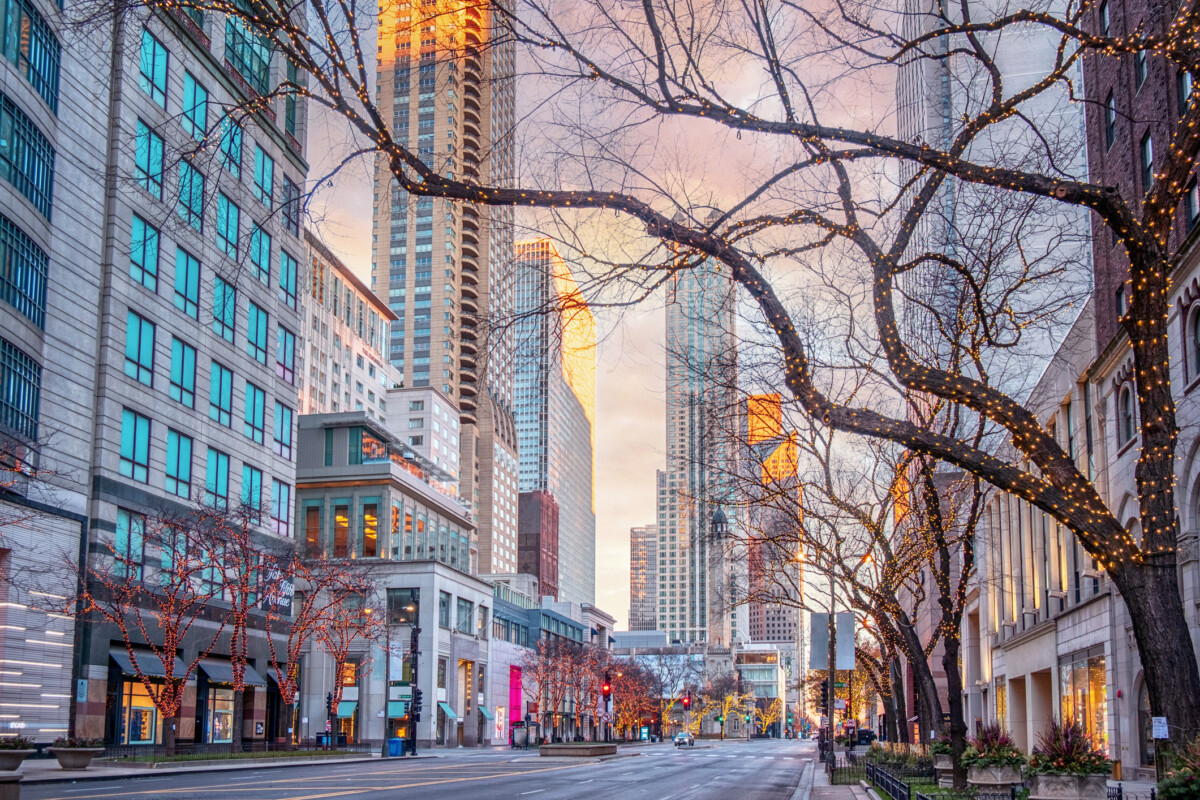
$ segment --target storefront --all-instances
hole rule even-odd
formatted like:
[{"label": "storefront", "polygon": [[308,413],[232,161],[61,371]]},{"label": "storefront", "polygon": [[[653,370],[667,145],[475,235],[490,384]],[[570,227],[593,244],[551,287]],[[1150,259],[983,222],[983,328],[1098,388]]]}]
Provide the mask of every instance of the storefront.
[{"label": "storefront", "polygon": [[[138,676],[139,672],[155,683],[161,682],[164,672],[161,660],[150,650],[140,651],[135,650],[136,668],[128,650],[123,647],[112,647],[110,651],[109,678],[109,695],[112,700],[109,709],[106,741],[120,745],[162,745],[163,717],[156,707],[145,684]],[[182,661],[177,657],[173,669],[175,675],[182,675],[186,669]]]},{"label": "storefront", "polygon": [[[197,672],[197,695],[196,718],[197,741],[208,744],[229,744],[233,742],[234,698],[232,663],[216,659],[203,659]],[[243,680],[245,690],[243,706],[246,719],[250,720],[256,692],[265,692],[268,682],[252,667],[247,663]]]},{"label": "storefront", "polygon": [[1059,658],[1059,680],[1061,696],[1060,712],[1062,720],[1079,722],[1101,747],[1108,751],[1107,698],[1107,678],[1104,645],[1099,645]]}]

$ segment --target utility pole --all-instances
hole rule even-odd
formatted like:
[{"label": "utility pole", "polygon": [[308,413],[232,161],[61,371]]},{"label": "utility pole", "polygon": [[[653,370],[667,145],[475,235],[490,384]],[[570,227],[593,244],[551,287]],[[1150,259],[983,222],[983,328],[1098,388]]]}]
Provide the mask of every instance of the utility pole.
[{"label": "utility pole", "polygon": [[831,567],[829,578],[830,604],[828,622],[828,661],[829,689],[826,708],[828,725],[828,762],[836,765],[836,741],[834,713],[835,709],[836,661],[836,629],[835,596],[836,586],[835,577]]},{"label": "utility pole", "polygon": [[421,629],[414,617],[412,626],[410,647],[411,669],[411,703],[409,711],[410,722],[409,731],[408,751],[410,755],[416,756],[417,750],[417,724],[420,719],[422,700],[419,684],[418,660],[419,654],[418,646]]}]

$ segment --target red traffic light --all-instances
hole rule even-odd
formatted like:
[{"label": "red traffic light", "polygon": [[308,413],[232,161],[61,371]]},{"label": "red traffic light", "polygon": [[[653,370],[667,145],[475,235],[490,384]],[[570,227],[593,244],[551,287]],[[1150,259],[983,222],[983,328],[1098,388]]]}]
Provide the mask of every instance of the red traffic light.
[{"label": "red traffic light", "polygon": [[611,693],[611,688],[610,684],[606,683],[602,685],[602,691],[605,696]]},{"label": "red traffic light", "polygon": [[689,707],[691,702],[690,694],[682,698],[682,703],[685,709]]}]

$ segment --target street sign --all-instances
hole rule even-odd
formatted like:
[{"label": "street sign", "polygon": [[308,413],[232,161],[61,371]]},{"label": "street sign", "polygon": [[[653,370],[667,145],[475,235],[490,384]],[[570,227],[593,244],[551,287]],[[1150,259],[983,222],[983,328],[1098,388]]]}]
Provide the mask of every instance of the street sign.
[{"label": "street sign", "polygon": [[835,681],[834,686],[836,688],[846,688],[847,683],[839,681]]},{"label": "street sign", "polygon": [[828,718],[825,714],[820,717],[820,727],[827,727],[828,723]]},{"label": "street sign", "polygon": [[1169,739],[1167,717],[1152,717],[1152,739]]},{"label": "street sign", "polygon": [[331,730],[331,722],[330,720],[326,720],[325,724],[325,728],[326,732],[330,732]]},{"label": "street sign", "polygon": [[847,700],[843,698],[836,698],[834,701],[835,710],[842,710],[846,709],[847,705]]}]

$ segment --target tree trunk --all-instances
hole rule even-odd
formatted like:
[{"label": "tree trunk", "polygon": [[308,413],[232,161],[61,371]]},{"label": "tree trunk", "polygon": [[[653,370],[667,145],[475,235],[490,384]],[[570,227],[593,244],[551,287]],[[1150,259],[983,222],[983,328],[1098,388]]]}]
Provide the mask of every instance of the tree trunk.
[{"label": "tree trunk", "polygon": [[233,705],[233,723],[231,749],[233,753],[240,753],[243,749],[244,725],[245,695],[245,688],[234,688]]},{"label": "tree trunk", "polygon": [[954,767],[953,777],[955,789],[966,789],[967,770],[961,763],[961,757],[966,745],[967,726],[965,722],[962,695],[962,682],[959,662],[960,644],[958,628],[949,628],[943,639],[944,650],[942,660],[943,669],[947,677],[949,731]]},{"label": "tree trunk", "polygon": [[287,738],[286,745],[287,749],[292,749],[299,737],[299,732],[297,722],[298,710],[298,704],[294,702],[285,704],[285,718],[288,722],[288,729],[285,733]]},{"label": "tree trunk", "polygon": [[895,723],[897,727],[897,738],[893,741],[906,743],[910,742],[908,719],[908,713],[904,680],[903,675],[899,667],[899,657],[892,657],[890,667],[893,705],[895,709]]},{"label": "tree trunk", "polygon": [[913,678],[916,691],[917,713],[920,719],[921,739],[918,743],[923,746],[928,744],[929,731],[936,731],[940,723],[942,712],[937,686],[932,674],[929,662],[925,657],[922,645],[914,627],[906,618],[898,621],[898,628],[901,634],[905,653]]},{"label": "tree trunk", "polygon": [[176,730],[180,717],[177,715],[164,719],[164,725],[163,738],[165,754],[173,757],[176,753]]},{"label": "tree trunk", "polygon": [[1110,573],[1129,611],[1148,690],[1151,714],[1167,717],[1172,743],[1177,745],[1196,736],[1200,731],[1200,676],[1179,590],[1173,552],[1160,558],[1148,557],[1142,565],[1120,562],[1110,569]]}]

